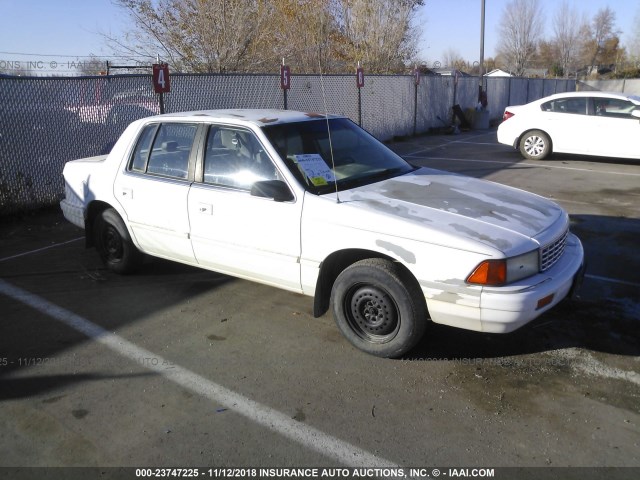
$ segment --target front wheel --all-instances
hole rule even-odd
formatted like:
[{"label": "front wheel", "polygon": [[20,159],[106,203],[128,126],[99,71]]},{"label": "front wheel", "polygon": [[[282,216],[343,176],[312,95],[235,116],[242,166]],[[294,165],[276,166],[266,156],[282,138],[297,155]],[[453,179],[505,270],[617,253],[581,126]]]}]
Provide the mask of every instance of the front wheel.
[{"label": "front wheel", "polygon": [[549,136],[543,132],[538,130],[534,130],[526,133],[522,138],[520,142],[520,153],[526,158],[534,160],[541,160],[547,157],[551,152],[551,142]]},{"label": "front wheel", "polygon": [[120,274],[125,274],[133,272],[141,263],[142,255],[132,242],[123,220],[113,208],[108,208],[100,213],[95,220],[93,232],[94,236],[94,243],[103,262],[108,269]]},{"label": "front wheel", "polygon": [[382,357],[394,358],[403,355],[416,345],[424,334],[428,317],[425,300],[421,290],[415,281],[399,264],[383,259],[367,259],[355,263],[344,270],[335,281],[331,295],[334,317],[339,328],[345,337],[356,347],[368,353]]}]

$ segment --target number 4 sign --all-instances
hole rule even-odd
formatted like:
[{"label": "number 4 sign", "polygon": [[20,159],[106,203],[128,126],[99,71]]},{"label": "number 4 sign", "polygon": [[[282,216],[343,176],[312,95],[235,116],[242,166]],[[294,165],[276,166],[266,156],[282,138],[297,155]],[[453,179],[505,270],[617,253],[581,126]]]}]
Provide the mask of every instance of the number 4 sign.
[{"label": "number 4 sign", "polygon": [[169,71],[168,64],[153,64],[153,72],[152,74],[154,89],[156,93],[166,93],[170,92],[170,88]]}]

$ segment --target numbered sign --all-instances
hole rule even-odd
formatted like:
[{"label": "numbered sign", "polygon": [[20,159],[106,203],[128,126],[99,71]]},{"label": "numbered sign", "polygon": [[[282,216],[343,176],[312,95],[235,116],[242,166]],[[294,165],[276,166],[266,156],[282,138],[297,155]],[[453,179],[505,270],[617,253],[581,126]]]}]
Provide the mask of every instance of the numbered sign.
[{"label": "numbered sign", "polygon": [[356,78],[357,88],[363,88],[364,86],[364,73],[363,68],[359,67],[358,66],[356,73]]},{"label": "numbered sign", "polygon": [[281,68],[281,89],[286,90],[290,89],[290,67],[286,65],[282,65]]},{"label": "numbered sign", "polygon": [[153,70],[152,77],[153,81],[154,89],[156,93],[166,93],[170,92],[170,86],[169,71],[168,64],[153,64]]}]

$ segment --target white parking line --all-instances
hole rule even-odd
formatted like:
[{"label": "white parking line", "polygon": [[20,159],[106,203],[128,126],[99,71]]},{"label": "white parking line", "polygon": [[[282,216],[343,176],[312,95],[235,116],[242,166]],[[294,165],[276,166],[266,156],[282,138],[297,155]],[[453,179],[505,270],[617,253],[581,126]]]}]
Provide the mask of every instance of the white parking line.
[{"label": "white parking line", "polygon": [[63,323],[105,346],[118,354],[135,362],[141,358],[157,358],[156,366],[144,364],[149,369],[173,382],[229,409],[268,429],[280,434],[311,450],[316,452],[345,466],[355,468],[373,467],[400,468],[398,465],[297,421],[284,414],[241,395],[177,365],[170,369],[165,369],[161,366],[166,363],[160,356],[146,350],[112,333],[76,314],[0,279],[0,293],[5,295]]},{"label": "white parking line", "polygon": [[640,288],[640,283],[636,283],[628,281],[616,279],[595,275],[589,274],[585,274],[585,278],[588,278],[600,281],[619,284],[624,285]]},{"label": "white parking line", "polygon": [[[404,157],[407,156],[413,156],[423,152],[425,152],[458,143],[464,143],[475,144],[475,142],[468,141],[475,138],[479,138],[483,136],[489,135],[489,133],[483,133],[476,135],[472,136],[454,140],[448,141],[442,144],[425,147],[417,151],[406,154],[400,155]],[[489,145],[498,145],[493,143],[478,143],[476,144]]]},{"label": "white parking line", "polygon": [[[519,167],[523,165],[540,168],[558,169],[565,170],[579,171],[600,174],[606,174],[628,176],[635,176],[640,177],[640,173],[605,171],[583,168],[559,166],[546,163],[542,164],[538,163],[524,162],[512,162],[496,160],[465,159],[461,158],[437,157],[428,157],[424,156],[419,158],[426,160],[455,161],[453,162],[484,163],[501,164],[515,167]],[[404,154],[403,157],[411,156],[416,154]]]},{"label": "white parking line", "polygon": [[41,248],[18,254],[0,259],[0,262],[2,262],[10,260],[35,253],[36,253],[50,249],[59,246],[85,239],[85,237],[80,237],[67,241],[50,245],[46,247]]}]

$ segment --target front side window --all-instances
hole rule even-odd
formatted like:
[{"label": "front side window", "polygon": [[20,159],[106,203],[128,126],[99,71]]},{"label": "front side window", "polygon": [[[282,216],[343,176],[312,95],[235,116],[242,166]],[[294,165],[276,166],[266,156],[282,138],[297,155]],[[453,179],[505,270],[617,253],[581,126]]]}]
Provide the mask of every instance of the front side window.
[{"label": "front side window", "polygon": [[414,171],[413,167],[365,131],[346,118],[335,118],[328,121],[324,119],[287,123],[263,127],[264,132],[285,163],[305,188],[314,193],[319,194],[361,186]]},{"label": "front side window", "polygon": [[253,184],[258,181],[273,180],[281,180],[279,173],[259,141],[252,132],[241,128],[218,126],[212,126],[208,132],[204,163],[204,182],[210,184],[242,190],[250,190]]},{"label": "front side window", "polygon": [[139,137],[130,165],[130,170],[141,173],[146,173],[181,179],[188,179],[189,159],[198,125],[174,123],[176,124],[154,124],[146,126]]},{"label": "front side window", "polygon": [[593,110],[596,115],[600,116],[622,118],[635,118],[630,114],[637,106],[633,102],[621,99],[601,97],[596,97],[592,99],[594,105]]}]

